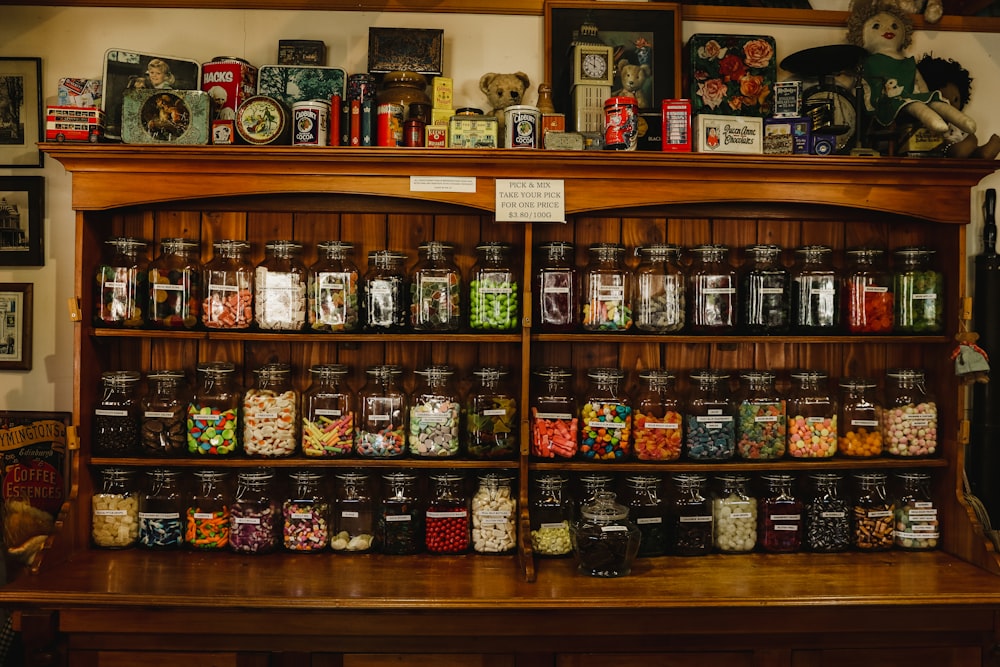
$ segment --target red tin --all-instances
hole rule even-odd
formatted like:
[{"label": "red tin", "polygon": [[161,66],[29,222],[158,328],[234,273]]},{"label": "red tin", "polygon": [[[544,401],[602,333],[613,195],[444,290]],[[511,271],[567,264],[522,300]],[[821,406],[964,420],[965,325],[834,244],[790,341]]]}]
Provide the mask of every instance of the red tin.
[{"label": "red tin", "polygon": [[256,94],[258,69],[242,59],[229,57],[218,57],[202,65],[201,89],[210,95],[212,102],[212,120],[235,120],[236,111],[242,102]]},{"label": "red tin", "polygon": [[638,110],[635,97],[618,96],[607,99],[605,103],[605,138],[604,149],[609,150],[622,150],[631,151],[636,150],[638,137]]}]

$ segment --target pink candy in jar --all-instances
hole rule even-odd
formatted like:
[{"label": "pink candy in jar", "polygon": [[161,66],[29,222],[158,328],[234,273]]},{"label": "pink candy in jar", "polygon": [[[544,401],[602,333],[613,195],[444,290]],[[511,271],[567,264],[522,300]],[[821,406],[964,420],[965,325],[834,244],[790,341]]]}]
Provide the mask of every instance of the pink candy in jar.
[{"label": "pink candy in jar", "polygon": [[788,424],[788,455],[797,458],[830,458],[837,452],[837,404],[827,387],[827,373],[819,371],[805,370],[791,373],[793,387],[787,404]]},{"label": "pink candy in jar", "polygon": [[894,369],[887,372],[886,387],[886,401],[882,416],[882,429],[885,452],[891,456],[914,457],[934,455],[937,447],[937,412],[936,403],[926,387],[924,371],[912,369]]}]

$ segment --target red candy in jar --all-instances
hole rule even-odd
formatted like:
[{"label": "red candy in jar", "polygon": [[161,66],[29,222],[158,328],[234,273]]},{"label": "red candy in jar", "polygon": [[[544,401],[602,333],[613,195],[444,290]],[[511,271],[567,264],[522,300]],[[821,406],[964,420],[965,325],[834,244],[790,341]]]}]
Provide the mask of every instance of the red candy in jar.
[{"label": "red candy in jar", "polygon": [[425,526],[425,545],[428,552],[436,554],[464,554],[470,549],[470,525],[469,502],[464,486],[464,478],[461,474],[451,473],[430,475],[433,486],[433,496],[427,506]]}]

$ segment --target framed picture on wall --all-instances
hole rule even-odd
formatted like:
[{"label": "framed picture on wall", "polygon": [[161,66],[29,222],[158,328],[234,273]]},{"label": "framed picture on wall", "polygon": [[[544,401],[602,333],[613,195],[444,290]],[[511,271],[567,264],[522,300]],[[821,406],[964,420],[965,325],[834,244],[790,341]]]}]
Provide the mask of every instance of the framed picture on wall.
[{"label": "framed picture on wall", "polygon": [[36,144],[44,138],[44,127],[42,119],[41,72],[41,59],[36,57],[0,57],[0,167],[35,168],[42,166],[43,155]]},{"label": "framed picture on wall", "polygon": [[26,176],[22,177],[0,177],[0,266],[44,266],[43,227],[44,179],[39,176]]},{"label": "framed picture on wall", "polygon": [[0,370],[32,370],[33,283],[0,283]]}]

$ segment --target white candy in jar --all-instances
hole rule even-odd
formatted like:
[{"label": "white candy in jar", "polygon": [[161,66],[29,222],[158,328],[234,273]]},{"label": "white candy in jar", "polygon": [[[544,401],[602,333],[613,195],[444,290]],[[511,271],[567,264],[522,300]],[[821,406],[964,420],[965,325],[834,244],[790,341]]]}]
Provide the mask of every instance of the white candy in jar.
[{"label": "white candy in jar", "polygon": [[472,540],[474,551],[482,553],[501,553],[511,551],[516,548],[516,501],[511,497],[510,488],[506,485],[490,486],[482,485],[472,500]]},{"label": "white candy in jar", "polygon": [[244,446],[246,454],[269,457],[289,456],[295,452],[298,438],[296,429],[298,418],[295,392],[291,390],[278,394],[272,391],[251,389],[245,394],[243,407],[244,421]]},{"label": "white candy in jar", "polygon": [[257,267],[255,274],[255,300],[254,317],[257,324],[261,329],[274,330],[298,330],[304,327],[306,319],[306,299],[307,283],[303,273],[270,271],[264,267]]},{"label": "white candy in jar", "polygon": [[92,530],[92,537],[96,545],[101,547],[118,548],[131,546],[138,539],[138,498],[134,496],[127,496],[119,494],[95,494],[92,498],[93,521]]},{"label": "white candy in jar", "polygon": [[727,497],[713,499],[715,546],[718,550],[725,552],[745,552],[752,551],[756,544],[757,528],[757,505],[756,500],[743,498],[735,493]]}]

